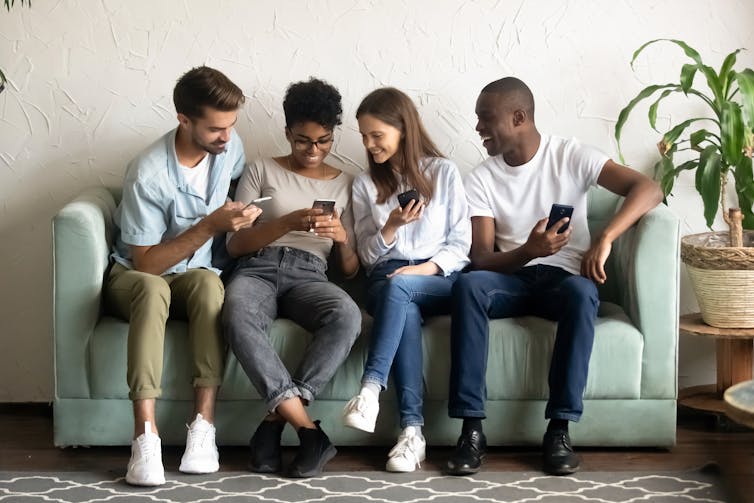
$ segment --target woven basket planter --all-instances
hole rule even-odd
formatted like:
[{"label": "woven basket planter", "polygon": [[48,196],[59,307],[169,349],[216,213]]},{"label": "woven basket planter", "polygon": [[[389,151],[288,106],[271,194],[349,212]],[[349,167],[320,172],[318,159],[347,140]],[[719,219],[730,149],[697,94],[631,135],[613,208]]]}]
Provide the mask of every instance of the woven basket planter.
[{"label": "woven basket planter", "polygon": [[729,233],[725,231],[696,234],[683,237],[681,241],[681,259],[686,264],[698,301],[704,322],[712,326],[722,328],[754,328],[754,231],[743,231],[743,247],[729,247]]}]

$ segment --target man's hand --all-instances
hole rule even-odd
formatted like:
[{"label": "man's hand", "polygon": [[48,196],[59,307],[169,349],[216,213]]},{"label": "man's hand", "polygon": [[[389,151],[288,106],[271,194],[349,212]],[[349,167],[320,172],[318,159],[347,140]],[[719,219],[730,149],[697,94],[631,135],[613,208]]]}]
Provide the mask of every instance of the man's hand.
[{"label": "man's hand", "polygon": [[566,217],[561,219],[548,229],[545,229],[549,218],[544,218],[536,223],[523,247],[530,259],[548,256],[555,254],[569,242],[572,231],[571,227],[562,233],[558,234],[557,231],[570,220]]},{"label": "man's hand", "polygon": [[346,244],[348,240],[347,232],[343,226],[337,210],[334,210],[332,214],[326,215],[317,215],[312,218],[312,227],[316,236],[332,239],[335,243]]},{"label": "man's hand", "polygon": [[226,202],[225,204],[214,211],[202,220],[211,228],[213,234],[217,234],[221,232],[234,232],[251,226],[263,211],[259,208],[253,205],[247,208],[243,202]]},{"label": "man's hand", "polygon": [[604,239],[600,239],[594,243],[584,255],[581,264],[581,275],[590,279],[599,284],[604,284],[607,278],[606,274],[604,270],[604,265],[611,251],[612,246],[610,242]]},{"label": "man's hand", "polygon": [[399,268],[386,276],[389,278],[398,275],[434,275],[440,272],[439,266],[430,260],[421,264],[404,266]]}]

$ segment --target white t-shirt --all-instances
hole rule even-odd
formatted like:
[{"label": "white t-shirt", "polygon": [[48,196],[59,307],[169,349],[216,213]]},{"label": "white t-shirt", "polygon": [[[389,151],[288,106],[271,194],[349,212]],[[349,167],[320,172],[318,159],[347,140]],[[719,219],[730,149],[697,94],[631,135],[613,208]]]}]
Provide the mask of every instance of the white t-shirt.
[{"label": "white t-shirt", "polygon": [[[456,165],[448,159],[432,157],[420,159],[420,168],[434,183],[433,197],[425,208],[421,219],[399,227],[394,242],[386,244],[380,231],[385,224],[391,212],[399,205],[395,194],[389,197],[385,203],[377,204],[377,189],[368,171],[357,176],[353,184],[354,226],[358,244],[357,248],[361,261],[371,270],[378,263],[391,259],[413,260],[428,259],[437,264],[446,276],[465,267],[469,262],[468,255],[471,243],[471,228],[462,180]],[[401,187],[400,191],[408,190],[408,187]]]},{"label": "white t-shirt", "polygon": [[587,192],[590,187],[595,186],[602,169],[610,157],[590,146],[584,145],[574,139],[566,139],[554,136],[542,135],[538,150],[530,161],[520,166],[509,166],[500,155],[486,160],[465,177],[465,184],[471,217],[480,216],[495,218],[495,243],[500,251],[510,251],[524,244],[537,221],[548,217],[552,203],[571,205],[575,208],[570,223],[572,234],[569,243],[556,254],[531,260],[527,265],[543,264],[560,267],[574,274],[580,274],[580,263],[584,253],[592,245],[587,222]]},{"label": "white t-shirt", "polygon": [[204,157],[195,167],[191,168],[181,165],[180,166],[180,170],[188,184],[193,188],[196,193],[206,200],[207,196],[209,177],[209,155],[205,155]]},{"label": "white t-shirt", "polygon": [[[245,203],[260,197],[269,196],[273,198],[258,205],[263,211],[256,222],[261,223],[279,218],[293,211],[305,208],[311,208],[315,199],[332,199],[336,201],[335,206],[340,215],[342,224],[349,237],[349,246],[355,247],[355,237],[353,231],[353,212],[351,202],[351,190],[353,176],[343,171],[333,179],[316,179],[307,177],[286,169],[271,158],[261,158],[246,166],[240,179],[235,194],[235,200]],[[306,231],[291,231],[266,246],[290,247],[306,251],[315,255],[326,262],[334,241]],[[228,239],[233,235],[229,232]]]}]

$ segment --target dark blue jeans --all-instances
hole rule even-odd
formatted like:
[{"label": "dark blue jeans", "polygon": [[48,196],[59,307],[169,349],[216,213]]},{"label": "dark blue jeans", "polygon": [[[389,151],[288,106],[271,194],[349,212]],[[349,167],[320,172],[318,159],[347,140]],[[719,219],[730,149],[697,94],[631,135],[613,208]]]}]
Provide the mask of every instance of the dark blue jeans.
[{"label": "dark blue jeans", "polygon": [[385,390],[391,365],[399,403],[401,427],[422,426],[424,422],[422,411],[423,401],[423,357],[421,328],[423,316],[449,314],[451,306],[451,289],[458,272],[448,276],[398,275],[387,279],[388,274],[403,266],[421,263],[426,261],[389,260],[377,265],[369,277],[367,310],[374,318],[368,358],[366,363],[362,381],[375,383]]},{"label": "dark blue jeans", "polygon": [[550,394],[544,417],[578,421],[583,411],[583,395],[586,385],[589,361],[594,340],[594,323],[599,305],[597,286],[587,278],[569,273],[561,268],[543,265],[535,265],[522,268],[512,275],[486,271],[474,271],[461,275],[453,286],[453,303],[451,333],[451,363],[449,413],[450,417],[485,417],[484,406],[486,395],[486,375],[489,335],[489,319],[531,315],[557,321],[558,325],[548,379]]}]

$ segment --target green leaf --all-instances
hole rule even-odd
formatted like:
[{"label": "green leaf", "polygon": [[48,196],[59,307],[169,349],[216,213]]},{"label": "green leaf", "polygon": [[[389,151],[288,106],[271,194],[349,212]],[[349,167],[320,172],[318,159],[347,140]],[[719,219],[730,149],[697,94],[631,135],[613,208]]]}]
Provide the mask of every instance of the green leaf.
[{"label": "green leaf", "polygon": [[698,117],[687,120],[677,125],[663,135],[663,142],[669,144],[675,144],[676,141],[687,127],[688,127],[693,123],[702,120],[711,120],[711,119],[702,117]]},{"label": "green leaf", "polygon": [[678,92],[678,89],[666,89],[661,95],[654,103],[650,106],[648,114],[649,120],[651,126],[655,131],[659,132],[656,127],[656,122],[657,110],[660,102],[670,94],[674,92]]},{"label": "green leaf", "polygon": [[721,148],[723,156],[723,160],[727,165],[732,166],[737,165],[742,154],[744,140],[743,121],[741,108],[736,102],[724,102],[722,107],[721,128]]},{"label": "green leaf", "polygon": [[719,76],[721,80],[723,98],[727,98],[730,87],[732,75],[731,70],[736,61],[737,55],[742,49],[740,48],[727,55],[721,66],[719,73]]},{"label": "green leaf", "polygon": [[621,162],[625,163],[620,146],[620,138],[623,127],[630,113],[637,104],[651,95],[655,92],[661,89],[676,88],[680,88],[675,84],[666,84],[664,85],[652,85],[647,87],[642,90],[629,102],[627,106],[622,109],[617,120],[615,128],[615,137],[618,144],[618,149]]},{"label": "green leaf", "polygon": [[697,70],[697,65],[690,64],[686,64],[682,66],[680,81],[681,87],[684,93],[688,93],[691,88],[693,84],[693,80]]},{"label": "green leaf", "polygon": [[675,177],[673,161],[671,157],[663,156],[655,165],[655,179],[658,180],[665,196],[671,193],[674,183]]},{"label": "green leaf", "polygon": [[707,226],[711,229],[713,222],[718,210],[718,205],[720,200],[721,184],[720,174],[721,172],[721,159],[716,146],[709,146],[702,151],[699,161],[699,165],[696,171],[696,188],[702,197],[704,206],[704,215]]},{"label": "green leaf", "polygon": [[748,68],[735,74],[735,78],[740,92],[744,115],[746,119],[747,126],[750,132],[754,132],[754,70]]},{"label": "green leaf", "polygon": [[713,139],[719,139],[715,134],[705,129],[700,129],[690,134],[690,146],[693,150],[702,151],[701,144],[704,140],[714,143]]},{"label": "green leaf", "polygon": [[742,156],[734,171],[734,175],[737,197],[738,195],[739,206],[744,216],[743,225],[744,229],[754,229],[754,212],[752,211],[754,203],[754,172],[752,168],[752,160],[750,157]]}]

